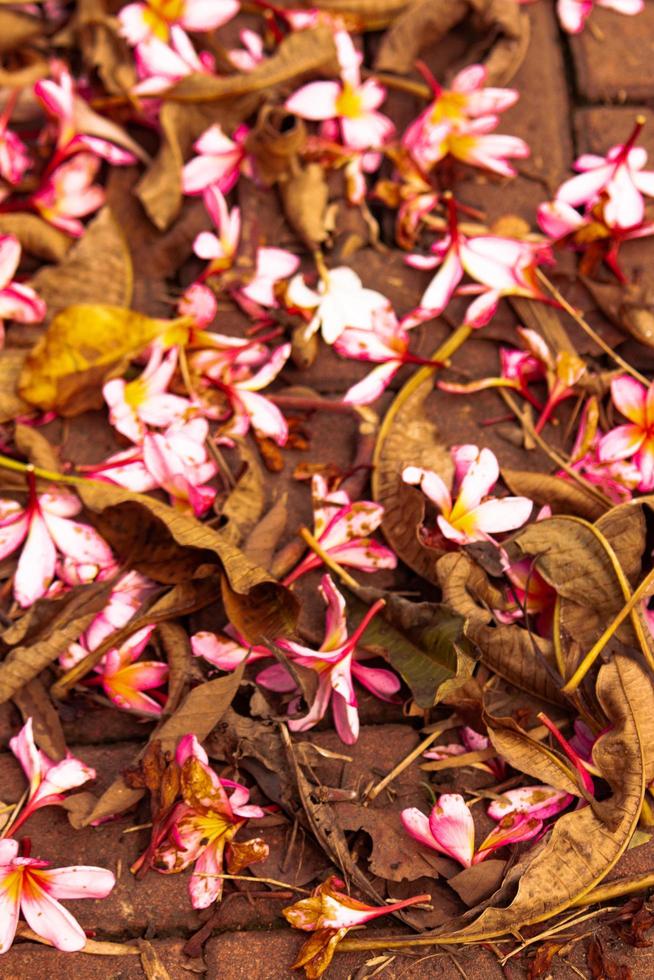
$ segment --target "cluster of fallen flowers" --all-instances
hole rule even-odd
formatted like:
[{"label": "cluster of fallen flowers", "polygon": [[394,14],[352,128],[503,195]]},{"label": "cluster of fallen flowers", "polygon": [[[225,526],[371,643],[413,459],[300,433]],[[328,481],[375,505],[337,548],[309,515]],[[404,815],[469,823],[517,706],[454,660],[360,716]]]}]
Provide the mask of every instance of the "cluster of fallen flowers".
[{"label": "cluster of fallen flowers", "polygon": [[[327,467],[311,474],[313,525],[279,576],[247,568],[247,587],[271,586],[285,612],[294,609],[307,576],[319,570],[325,629],[318,640],[297,632],[269,597],[253,612],[240,570],[248,562],[213,526],[234,480],[224,457],[250,438],[266,460],[293,444],[293,414],[276,385],[287,364],[310,363],[321,343],[343,358],[375,366],[343,395],[364,418],[402,369],[446,368],[458,345],[485,328],[508,297],[558,310],[566,301],[550,288],[543,269],[571,249],[580,256],[579,272],[592,278],[603,263],[620,286],[627,283],[618,250],[626,243],[654,234],[646,199],[654,197],[654,172],[640,143],[642,118],[623,144],[582,155],[576,172],[534,216],[540,231],[499,232],[483,225],[466,201],[461,176],[473,172],[509,182],[530,151],[523,139],[498,131],[502,114],[517,102],[519,93],[488,84],[487,69],[474,63],[457,72],[447,88],[422,64],[428,104],[401,133],[384,110],[387,87],[363,67],[363,53],[341,18],[318,9],[286,10],[265,4],[261,32],[242,31],[242,48],[219,50],[208,43],[241,9],[236,0],[123,6],[107,26],[124,46],[134,76],[116,122],[92,75],[73,77],[69,64],[51,58],[37,81],[30,81],[6,98],[0,122],[0,213],[84,244],[87,224],[106,202],[103,173],[147,163],[147,154],[121,123],[170,138],[166,96],[183,79],[207,84],[264,71],[285,43],[324,27],[333,36],[333,67],[270,95],[285,122],[304,134],[291,179],[318,167],[322,180],[342,178],[346,207],[372,222],[372,206],[394,213],[395,241],[407,266],[424,274],[421,294],[401,316],[383,292],[371,288],[346,264],[332,264],[304,213],[292,224],[305,245],[302,254],[258,240],[237,201],[243,181],[273,193],[258,139],[265,116],[224,127],[215,121],[198,135],[176,174],[184,198],[201,200],[204,212],[187,277],[175,285],[176,318],[156,319],[102,304],[52,309],[20,272],[22,250],[31,251],[25,223],[0,236],[0,319],[46,328],[13,380],[20,406],[3,434],[3,466],[22,475],[0,499],[0,559],[6,572],[7,632],[39,620],[46,603],[72,608],[83,594],[98,598],[88,613],[67,620],[61,645],[30,663],[27,680],[56,670],[59,694],[77,683],[79,692],[143,720],[160,721],[163,733],[181,703],[173,666],[160,658],[158,624],[207,606],[221,592],[226,615],[222,629],[193,631],[189,641],[195,680],[188,697],[217,680],[237,681],[246,669],[278,724],[295,735],[319,727],[330,711],[339,740],[352,747],[360,737],[358,686],[417,717],[426,707],[412,685],[405,663],[372,637],[394,596],[360,588],[359,578],[413,564],[391,534],[377,535],[388,514],[380,502],[349,492]],[[396,488],[398,499],[419,499],[423,519],[409,531],[435,569],[444,609],[467,621],[456,642],[448,641],[469,682],[474,668],[468,644],[491,645],[483,629],[516,644],[523,659],[513,675],[502,661],[495,674],[540,697],[547,681],[524,682],[524,664],[572,693],[579,719],[568,741],[559,731],[567,722],[538,715],[543,728],[563,751],[533,747],[535,759],[522,769],[516,747],[505,750],[482,695],[457,702],[476,724],[460,724],[460,743],[431,744],[416,764],[438,765],[472,753],[495,787],[485,815],[495,826],[476,844],[473,806],[461,792],[439,792],[430,809],[405,807],[399,815],[405,836],[470,870],[504,848],[521,860],[525,850],[519,845],[548,846],[573,813],[589,819],[604,801],[595,781],[607,781],[601,738],[616,738],[623,725],[608,697],[589,704],[574,698],[577,688],[621,624],[624,602],[650,671],[650,623],[647,589],[632,592],[640,569],[630,568],[631,582],[606,527],[593,534],[619,569],[620,593],[605,630],[598,628],[590,651],[571,646],[566,600],[555,571],[538,563],[544,549],[528,541],[546,526],[553,509],[529,491],[507,495],[500,488],[500,460],[486,445],[456,444],[442,454],[442,469],[402,458]],[[498,375],[465,381],[438,380],[438,391],[461,397],[494,388],[519,397],[527,436],[542,441],[566,417],[559,406],[575,401],[569,453],[556,455],[559,482],[586,490],[608,513],[654,490],[654,385],[625,362],[607,371],[527,327],[516,327],[515,346],[500,346]],[[124,780],[134,790],[151,792],[151,841],[130,870],[174,875],[193,867],[188,887],[192,907],[204,910],[221,900],[224,880],[269,857],[265,838],[235,841],[249,820],[263,820],[272,807],[259,791],[216,773],[187,712],[164,751],[155,736]],[[9,744],[30,782],[23,801],[0,811],[0,953],[13,943],[21,909],[28,927],[62,951],[85,946],[85,932],[59,903],[58,898],[107,897],[115,883],[114,873],[97,867],[50,868],[15,834],[38,808],[57,804],[96,775],[71,755],[54,762],[35,745],[31,718]],[[371,907],[342,890],[346,887],[335,875],[283,912],[292,926],[311,933],[294,966],[317,978],[349,930],[387,913],[430,904],[429,893]],[[60,473],[44,461],[42,427],[101,404],[119,449]],[[413,338],[444,313],[461,319],[446,347],[429,359],[412,352]],[[116,512],[132,502],[147,528],[143,555],[118,533]],[[580,31],[594,4],[579,0],[558,3],[563,28]],[[212,599],[164,603],[187,580],[195,584],[214,575]],[[0,678],[10,695],[14,643],[5,642]],[[21,92],[42,125],[38,137],[21,122]],[[239,333],[221,331],[224,309],[238,310],[246,324]],[[86,815],[96,827],[121,811],[106,804]],[[161,560],[158,522],[179,548]],[[454,571],[482,556],[458,594]],[[632,15],[641,2],[599,3]],[[326,406],[310,396],[296,403],[312,412]],[[189,574],[180,559],[184,548],[193,553]],[[66,19],[61,5],[53,4],[52,19]],[[84,400],[89,388],[101,388],[95,402]],[[472,297],[459,317],[458,297]]]}]

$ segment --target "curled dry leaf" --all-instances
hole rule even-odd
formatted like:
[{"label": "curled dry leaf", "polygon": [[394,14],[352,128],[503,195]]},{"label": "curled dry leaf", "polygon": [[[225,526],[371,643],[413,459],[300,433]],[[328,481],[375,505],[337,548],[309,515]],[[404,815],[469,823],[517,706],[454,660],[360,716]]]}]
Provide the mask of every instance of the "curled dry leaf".
[{"label": "curled dry leaf", "polygon": [[313,251],[327,238],[326,215],[329,193],[324,169],[317,163],[307,163],[297,169],[291,180],[280,183],[279,190],[283,210],[289,224],[307,248]]},{"label": "curled dry leaf", "polygon": [[38,37],[43,33],[44,27],[43,23],[39,18],[17,11],[0,8],[0,54],[5,54]]},{"label": "curled dry leaf", "polygon": [[408,566],[432,583],[436,581],[436,561],[442,552],[424,545],[419,537],[425,509],[423,494],[403,482],[400,475],[405,467],[411,465],[433,470],[449,483],[454,471],[449,450],[440,442],[436,426],[424,416],[424,402],[432,388],[432,376],[430,371],[422,383],[415,389],[410,381],[398,395],[380,430],[372,479],[373,498],[384,507],[383,533],[394,551]]},{"label": "curled dry leaf", "polygon": [[303,120],[286,111],[283,106],[264,105],[260,111],[255,125],[248,134],[245,143],[246,150],[255,160],[257,176],[268,188],[279,182],[287,182],[292,176],[295,180],[295,173],[299,166],[299,156],[305,147],[307,135],[306,125]]},{"label": "curled dry leaf", "polygon": [[193,74],[180,80],[165,94],[165,98],[181,102],[211,102],[235,97],[254,92],[267,92],[280,85],[290,82],[296,83],[299,79],[312,74],[324,76],[338,75],[339,68],[332,30],[325,25],[289,34],[281,42],[273,55],[262,62],[252,71],[246,74],[236,74],[220,77],[202,74]]},{"label": "curled dry leaf", "polygon": [[501,593],[491,585],[482,569],[463,553],[451,553],[438,560],[437,572],[444,600],[451,608],[466,619],[465,635],[475,646],[483,663],[515,686],[551,703],[562,704],[567,702],[560,690],[560,682],[552,668],[553,654],[551,642],[532,633],[518,624],[492,624],[491,608],[502,608],[503,600]]},{"label": "curled dry leaf", "polygon": [[30,405],[19,396],[17,389],[20,377],[27,355],[26,351],[14,348],[8,348],[0,351],[0,423],[9,422],[21,415],[29,414],[32,410]]},{"label": "curled dry leaf", "polygon": [[[153,731],[148,742],[136,760],[143,758],[149,746],[158,741],[163,752],[174,752],[179,739],[190,733],[195,734],[199,741],[203,741],[228,709],[239,687],[243,671],[242,667],[235,671],[214,680],[207,681],[191,690],[174,714],[165,720]],[[127,785],[121,775],[108,788],[98,800],[94,808],[84,821],[84,826],[123,812],[138,802],[144,794],[144,788],[134,788]]]},{"label": "curled dry leaf", "polygon": [[435,44],[468,15],[472,14],[475,25],[495,41],[486,63],[489,84],[505,85],[514,75],[525,57],[529,40],[529,19],[518,5],[500,0],[442,0],[438,4],[428,0],[413,0],[395,20],[382,39],[375,65],[377,69],[405,73],[411,72],[416,59],[424,48]]},{"label": "curled dry leaf", "polygon": [[18,238],[23,250],[47,261],[58,262],[63,259],[73,244],[73,239],[36,215],[26,213],[0,214],[0,234],[11,234]]},{"label": "curled dry leaf", "polygon": [[654,290],[644,281],[621,283],[599,283],[581,275],[579,277],[601,311],[608,317],[611,322],[645,346],[654,347]]},{"label": "curled dry leaf", "polygon": [[497,718],[485,713],[484,719],[491,741],[499,756],[506,760],[513,768],[534,778],[540,782],[578,797],[583,796],[578,780],[573,770],[558,754],[550,749],[543,743],[526,732],[510,717]]},{"label": "curled dry leaf", "polygon": [[103,406],[102,387],[104,381],[123,372],[132,358],[176,321],[153,319],[122,307],[96,304],[71,306],[56,315],[41,338],[28,354],[19,382],[19,395],[31,404],[45,410],[55,410],[63,416],[72,416]]},{"label": "curled dry leaf", "polygon": [[80,52],[90,70],[96,69],[104,86],[109,93],[116,95],[127,95],[135,85],[137,80],[133,56],[130,48],[118,32],[119,24],[117,18],[108,14],[106,0],[85,0],[77,6],[74,18],[74,25],[78,32]]},{"label": "curled dry leaf", "polygon": [[273,557],[279,541],[285,530],[288,518],[288,492],[284,491],[269,510],[251,530],[241,545],[241,549],[248,560],[267,571],[272,571]]},{"label": "curled dry leaf", "polygon": [[513,494],[527,496],[539,507],[549,504],[554,514],[573,514],[591,521],[597,520],[606,510],[594,494],[585,492],[582,486],[556,476],[543,473],[513,470],[502,468],[502,479]]},{"label": "curled dry leaf", "polygon": [[169,715],[174,713],[178,707],[189,682],[192,665],[192,657],[189,637],[186,631],[179,622],[171,621],[164,621],[159,624],[157,632],[167,659],[169,671],[167,683],[167,697],[163,715]]},{"label": "curled dry leaf", "polygon": [[83,236],[57,265],[41,268],[29,282],[47,304],[47,322],[67,307],[76,305],[97,303],[119,307],[128,307],[131,303],[133,284],[133,272],[129,246],[124,234],[108,207],[104,207],[89,225]]},{"label": "curled dry leaf", "polygon": [[550,836],[528,854],[525,864],[514,870],[513,883],[517,882],[517,892],[507,908],[489,906],[472,923],[439,938],[454,942],[476,942],[504,934],[560,913],[598,884],[612,868],[626,848],[637,824],[644,795],[643,722],[654,710],[654,697],[648,677],[639,665],[625,656],[617,655],[612,662],[603,666],[598,677],[597,696],[604,711],[609,729],[595,744],[592,759],[611,789],[611,797],[559,817]]},{"label": "curled dry leaf", "polygon": [[19,710],[24,721],[33,718],[33,731],[36,744],[52,759],[58,761],[64,758],[67,750],[65,737],[59,716],[40,678],[36,677],[24,686],[13,696],[13,702]]},{"label": "curled dry leaf", "polygon": [[243,471],[222,507],[221,514],[228,522],[221,532],[224,537],[235,544],[240,544],[252,531],[258,523],[263,513],[267,497],[265,477],[258,457],[246,441],[240,440],[238,446]]}]

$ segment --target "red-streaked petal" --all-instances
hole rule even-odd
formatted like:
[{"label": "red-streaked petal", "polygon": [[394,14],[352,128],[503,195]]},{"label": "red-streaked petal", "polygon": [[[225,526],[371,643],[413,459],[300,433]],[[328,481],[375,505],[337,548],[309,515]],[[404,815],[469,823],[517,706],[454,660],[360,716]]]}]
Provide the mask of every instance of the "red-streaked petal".
[{"label": "red-streaked petal", "polygon": [[470,811],[461,795],[457,794],[442,794],[431,812],[429,819],[429,828],[435,840],[445,853],[457,860],[465,867],[469,867],[472,863],[474,852],[474,822]]}]

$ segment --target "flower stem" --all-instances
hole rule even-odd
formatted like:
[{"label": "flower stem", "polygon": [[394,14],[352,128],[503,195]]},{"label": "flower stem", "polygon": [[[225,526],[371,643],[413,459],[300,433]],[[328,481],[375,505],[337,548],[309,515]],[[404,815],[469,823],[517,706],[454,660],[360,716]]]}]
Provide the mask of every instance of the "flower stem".
[{"label": "flower stem", "polygon": [[333,572],[348,587],[357,594],[360,588],[359,583],[323,549],[318,541],[306,527],[301,527],[299,533],[308,546],[322,561],[329,570]]}]

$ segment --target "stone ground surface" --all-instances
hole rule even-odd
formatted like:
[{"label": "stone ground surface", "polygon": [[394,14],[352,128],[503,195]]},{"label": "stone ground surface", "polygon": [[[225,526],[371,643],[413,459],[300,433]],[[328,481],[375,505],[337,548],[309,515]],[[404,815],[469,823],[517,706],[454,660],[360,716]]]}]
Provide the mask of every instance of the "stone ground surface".
[{"label": "stone ground surface", "polygon": [[[508,211],[534,223],[534,210],[567,174],[573,157],[582,151],[602,152],[628,135],[635,115],[654,103],[654,3],[647,2],[644,14],[630,19],[599,8],[592,15],[593,29],[571,40],[560,35],[550,0],[540,0],[527,8],[532,28],[530,50],[513,84],[521,91],[520,103],[503,117],[502,130],[526,138],[533,150],[516,180],[505,185],[481,178],[467,188],[469,203],[484,207],[491,221]],[[204,948],[204,958],[189,960],[181,950],[185,939],[208,917],[193,911],[186,896],[186,876],[164,876],[152,873],[137,882],[128,869],[145,844],[145,832],[126,833],[139,817],[132,814],[98,829],[72,830],[62,809],[41,810],[30,822],[31,836],[48,844],[42,855],[56,864],[103,864],[116,870],[118,885],[107,901],[67,903],[86,928],[102,939],[129,942],[143,936],[150,940],[173,980],[205,975],[209,980],[285,980],[302,939],[285,927],[280,911],[290,898],[267,898],[261,890],[248,897],[242,882],[227,892],[212,937]],[[336,980],[377,975],[387,980],[467,977],[471,980],[527,977],[525,961],[517,957],[500,967],[497,947],[441,953],[428,948],[409,954],[337,954],[328,976]],[[73,702],[62,711],[70,749],[96,768],[101,789],[132,761],[147,728],[139,721],[101,707],[77,710]],[[137,980],[145,975],[138,956],[65,955],[32,943],[20,943],[0,963],[1,980]],[[490,392],[466,402],[438,392],[436,409],[444,439],[451,443],[483,441],[500,454],[508,467],[537,469],[544,464],[538,453],[527,454],[504,438],[501,427],[479,428],[480,421],[502,412],[501,402]],[[273,494],[287,486],[291,505],[304,520],[311,516],[306,487],[288,478],[296,462],[328,459],[346,468],[356,451],[356,426],[348,416],[321,415],[306,423],[312,440],[309,453],[289,453],[284,474],[271,480]],[[364,737],[350,753],[362,770],[384,774],[416,743],[413,730],[392,725],[402,720],[398,709],[363,700]],[[420,275],[407,270],[398,255],[383,256],[364,250],[352,262],[368,284],[385,290],[401,313],[413,303]],[[288,828],[282,822],[266,830],[272,854],[261,873],[300,885],[327,870],[323,855],[307,840],[298,859],[285,864]],[[285,382],[307,384],[327,394],[342,392],[364,372],[356,362],[340,360],[325,348],[310,372],[286,371]],[[471,378],[496,371],[496,341],[510,321],[505,313],[483,338],[469,341],[457,361],[458,370]],[[20,722],[13,708],[0,707],[0,795],[6,803],[17,799],[25,787],[18,768],[5,746]],[[654,977],[654,948],[635,950],[618,942],[609,927],[597,929],[616,962],[629,966],[638,980]],[[611,873],[610,880],[654,870],[653,842],[630,850]],[[589,976],[585,938],[572,946],[565,959],[553,959],[551,977]],[[654,238],[624,249],[625,268],[654,281]],[[72,428],[67,437],[67,454],[82,461],[106,449]],[[610,325],[597,316],[592,321],[609,342],[625,341]],[[317,611],[314,580],[306,590],[308,623]],[[423,338],[420,353],[429,354],[438,339],[433,332]],[[654,367],[641,346],[634,356],[639,367]],[[643,143],[654,155],[654,126],[643,132]],[[397,114],[409,119],[417,110],[406,98]],[[567,324],[581,350],[587,341]],[[321,738],[337,749],[336,741],[326,732]],[[583,926],[588,935],[595,929],[592,918]],[[427,61],[438,66],[439,52]]]}]

